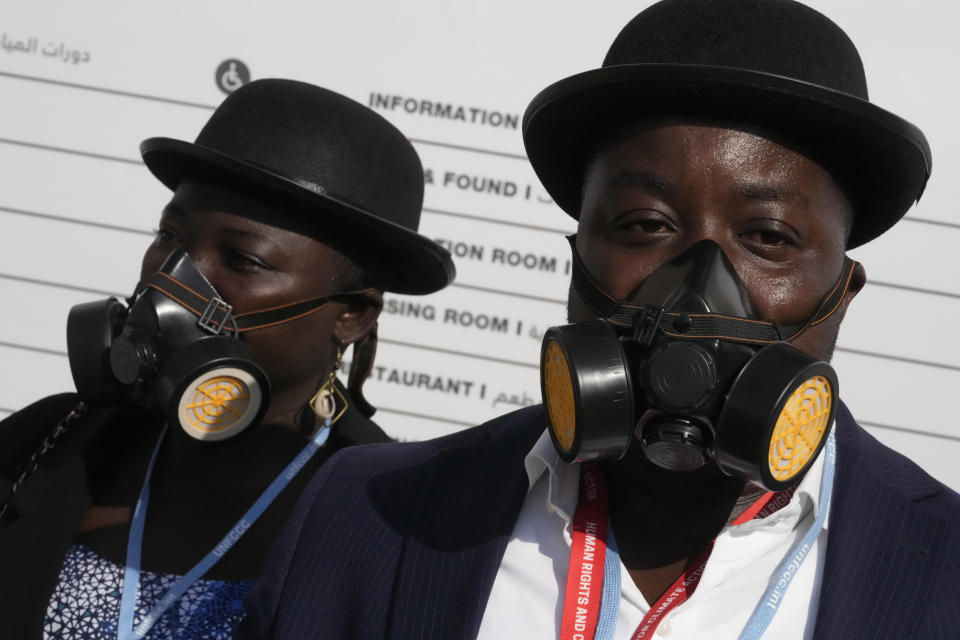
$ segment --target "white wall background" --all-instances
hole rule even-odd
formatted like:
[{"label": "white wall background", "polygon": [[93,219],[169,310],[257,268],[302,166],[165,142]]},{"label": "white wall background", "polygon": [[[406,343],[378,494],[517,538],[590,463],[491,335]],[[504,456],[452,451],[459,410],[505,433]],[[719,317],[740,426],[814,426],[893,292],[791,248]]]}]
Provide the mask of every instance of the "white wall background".
[{"label": "white wall background", "polygon": [[[519,116],[532,96],[551,81],[599,65],[614,34],[647,2],[550,0],[461,2],[427,0],[326,2],[318,1],[167,0],[163,2],[2,0],[0,16],[0,418],[46,393],[73,389],[66,358],[65,318],[72,304],[129,292],[137,280],[140,258],[169,193],[141,166],[137,146],[145,137],[160,135],[192,140],[223,94],[214,83],[215,68],[227,58],[242,59],[254,78],[290,77],[329,87],[366,104],[376,92]],[[459,251],[457,283],[429,298],[393,297],[382,320],[378,368],[367,386],[382,426],[395,437],[420,438],[451,432],[539,399],[537,360],[542,329],[564,321],[568,252],[560,233],[573,230],[573,222],[549,202],[524,158],[519,129],[380,110],[411,137],[434,181],[428,185],[421,231]],[[874,102],[918,124],[932,142],[935,169],[923,200],[891,233],[851,254],[866,264],[870,280],[846,319],[835,358],[844,399],[862,423],[880,439],[910,456],[940,479],[960,490],[960,435],[953,401],[960,392],[960,335],[954,328],[960,315],[960,215],[960,126],[955,115],[958,93],[953,74],[960,52],[955,30],[959,11],[948,1],[813,0],[809,3],[837,21],[860,47]],[[517,185],[515,196],[479,193],[454,186],[458,174]],[[507,264],[511,258],[528,258],[533,266]],[[405,386],[405,377],[434,387]]]}]

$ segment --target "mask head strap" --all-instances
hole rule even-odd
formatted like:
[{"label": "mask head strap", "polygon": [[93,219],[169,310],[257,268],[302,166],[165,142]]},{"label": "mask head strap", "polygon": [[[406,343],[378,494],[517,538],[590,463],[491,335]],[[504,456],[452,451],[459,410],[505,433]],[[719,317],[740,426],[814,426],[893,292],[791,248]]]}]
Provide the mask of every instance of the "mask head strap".
[{"label": "mask head strap", "polygon": [[659,309],[635,305],[616,298],[606,291],[588,271],[580,258],[575,244],[576,236],[571,234],[567,239],[572,251],[572,285],[582,300],[597,316],[605,319],[617,327],[632,329],[640,324],[648,324],[651,317],[657,317],[656,328],[647,327],[646,332],[656,330],[674,339],[717,339],[749,344],[767,344],[784,341],[789,342],[795,340],[809,328],[821,323],[839,309],[850,284],[857,262],[844,255],[841,274],[809,319],[797,325],[783,326],[771,321],[736,317],[719,314],[704,314],[663,312]]},{"label": "mask head strap", "polygon": [[281,324],[309,315],[333,302],[346,302],[373,292],[373,288],[336,293],[328,296],[306,299],[263,309],[234,314],[231,306],[216,295],[207,296],[191,288],[172,275],[157,271],[141,282],[136,289],[138,294],[149,287],[172,299],[201,319],[203,327],[223,328],[229,324],[235,333],[243,333]]},{"label": "mask head strap", "polygon": [[374,288],[367,288],[358,290],[334,293],[328,296],[306,299],[268,308],[236,314],[237,324],[241,333],[265,328],[285,323],[309,315],[334,302],[350,302],[374,292]]}]

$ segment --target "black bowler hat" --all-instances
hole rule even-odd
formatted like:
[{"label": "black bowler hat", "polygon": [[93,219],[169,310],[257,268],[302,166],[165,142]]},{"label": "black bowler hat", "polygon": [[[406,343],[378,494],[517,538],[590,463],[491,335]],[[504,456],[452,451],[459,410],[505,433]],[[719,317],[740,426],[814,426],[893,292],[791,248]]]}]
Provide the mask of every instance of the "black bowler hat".
[{"label": "black bowler hat", "polygon": [[294,80],[266,79],[250,82],[228,96],[216,110],[193,143],[165,138],[148,138],[139,147],[147,168],[168,187],[174,190],[183,178],[209,178],[296,203],[296,210],[314,217],[319,230],[327,229],[345,244],[365,245],[363,255],[374,258],[389,278],[382,284],[386,289],[402,293],[425,294],[441,289],[452,281],[456,272],[448,251],[416,232],[420,219],[424,186],[423,169],[413,146],[394,126],[368,108],[335,92]]},{"label": "black bowler hat", "polygon": [[705,117],[759,127],[799,144],[799,149],[827,168],[852,200],[855,216],[848,247],[858,246],[880,235],[896,223],[921,195],[931,170],[931,152],[923,133],[912,124],[870,103],[862,64],[855,46],[840,28],[823,15],[793,0],[662,0],[637,15],[618,35],[600,68],[569,77],[546,88],[534,98],[524,114],[523,133],[529,159],[542,182],[559,206],[576,219],[579,215],[583,174],[591,147],[606,132],[633,119],[650,116]]}]

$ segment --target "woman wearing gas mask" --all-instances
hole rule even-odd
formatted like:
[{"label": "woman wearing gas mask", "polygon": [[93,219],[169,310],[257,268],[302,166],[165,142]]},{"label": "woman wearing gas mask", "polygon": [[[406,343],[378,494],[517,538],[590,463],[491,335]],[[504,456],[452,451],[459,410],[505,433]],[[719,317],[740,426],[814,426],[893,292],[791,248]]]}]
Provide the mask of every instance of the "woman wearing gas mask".
[{"label": "woman wearing gas mask", "polygon": [[[76,306],[68,318],[68,352],[78,392],[44,399],[0,422],[0,561],[2,636],[20,638],[173,638],[226,637],[242,615],[241,600],[260,573],[266,553],[311,474],[333,451],[348,445],[389,440],[368,417],[372,412],[360,389],[372,363],[383,290],[425,295],[450,283],[455,272],[447,251],[416,233],[423,194],[422,168],[410,143],[384,119],[359,104],[321,88],[287,80],[261,80],[235,91],[213,114],[194,144],[163,138],[148,139],[140,147],[146,166],[175,193],[162,213],[156,238],[145,253],[138,285],[126,303],[111,299]],[[350,344],[354,346],[346,389],[334,377]]]}]

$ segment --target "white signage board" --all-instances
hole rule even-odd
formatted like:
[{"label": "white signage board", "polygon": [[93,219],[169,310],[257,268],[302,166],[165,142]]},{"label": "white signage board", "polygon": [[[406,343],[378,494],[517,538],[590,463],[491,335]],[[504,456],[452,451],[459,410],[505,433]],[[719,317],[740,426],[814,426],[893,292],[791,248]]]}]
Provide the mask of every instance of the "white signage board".
[{"label": "white signage board", "polygon": [[[243,78],[290,77],[332,88],[376,109],[413,139],[427,173],[422,232],[446,245],[455,256],[459,275],[454,286],[430,297],[388,296],[381,322],[381,345],[367,389],[382,427],[397,438],[416,439],[445,434],[540,400],[537,358],[544,329],[564,322],[570,258],[563,236],[576,224],[550,202],[524,157],[518,122],[531,97],[555,80],[599,65],[613,36],[646,3],[549,1],[452,3],[433,0],[327,2],[214,0],[153,2],[5,0],[0,7],[0,240],[0,417],[46,394],[73,389],[66,358],[65,319],[71,305],[107,296],[129,294],[137,279],[140,260],[169,194],[140,164],[137,144],[151,135],[192,140],[216,104]],[[847,314],[835,358],[844,401],[875,436],[916,460],[935,476],[960,489],[960,433],[951,400],[960,387],[960,335],[953,328],[960,313],[960,181],[960,126],[954,112],[959,92],[943,72],[960,58],[954,3],[820,0],[810,3],[837,21],[860,47],[874,102],[920,125],[932,143],[936,167],[922,202],[890,233],[851,254],[865,263],[870,281]]]}]

